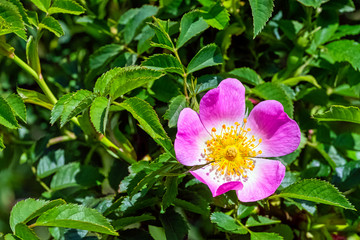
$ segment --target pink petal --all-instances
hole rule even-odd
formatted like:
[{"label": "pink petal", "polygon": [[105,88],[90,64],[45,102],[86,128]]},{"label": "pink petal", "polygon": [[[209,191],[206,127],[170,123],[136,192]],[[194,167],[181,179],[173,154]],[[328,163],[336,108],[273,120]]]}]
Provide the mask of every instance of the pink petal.
[{"label": "pink petal", "polygon": [[261,137],[262,141],[261,144],[254,150],[258,151],[261,150],[263,153],[257,156],[262,157],[274,157],[286,155],[296,150],[299,145],[301,137],[299,126],[294,120],[290,119],[284,111],[282,104],[274,100],[267,100],[269,101],[264,101],[255,106],[248,118],[248,122],[245,128],[249,128],[252,130],[247,134],[254,135],[257,140]]},{"label": "pink petal", "polygon": [[198,113],[188,107],[182,110],[178,119],[178,130],[175,141],[174,146],[177,159],[181,164],[189,166],[199,165],[204,164],[207,162],[205,159],[203,154],[206,147],[206,141],[210,139],[211,137],[201,122]]},{"label": "pink petal", "polygon": [[263,159],[255,159],[255,167],[253,171],[247,171],[247,181],[243,181],[243,187],[241,190],[237,191],[237,195],[240,201],[245,202],[251,202],[260,200],[265,198],[273,194],[279,186],[284,177],[285,173],[285,166],[279,161]]},{"label": "pink petal", "polygon": [[211,164],[209,164],[199,169],[194,171],[190,171],[191,174],[200,181],[207,185],[211,191],[214,198],[215,197],[231,190],[240,190],[243,188],[243,184],[239,181],[239,177],[230,177],[226,175],[224,175],[219,172],[217,172]]},{"label": "pink petal", "polygon": [[210,132],[213,127],[220,131],[222,124],[233,126],[235,122],[243,123],[242,122],[245,112],[245,89],[241,82],[236,79],[229,78],[222,81],[216,89],[213,89],[207,92],[201,100],[200,105],[200,118],[206,129]]}]

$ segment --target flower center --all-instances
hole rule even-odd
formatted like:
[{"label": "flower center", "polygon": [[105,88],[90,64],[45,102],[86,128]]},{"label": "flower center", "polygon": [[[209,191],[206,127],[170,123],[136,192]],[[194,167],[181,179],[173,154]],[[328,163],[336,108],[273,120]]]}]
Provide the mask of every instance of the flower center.
[{"label": "flower center", "polygon": [[256,156],[262,153],[261,150],[254,150],[259,146],[262,141],[261,137],[257,141],[254,135],[249,136],[250,128],[246,128],[247,119],[245,118],[242,126],[237,122],[234,123],[235,126],[227,126],[224,124],[219,134],[217,134],[217,129],[213,128],[211,134],[212,138],[206,142],[208,147],[204,151],[207,161],[210,162],[213,167],[217,172],[223,175],[234,176],[242,176],[243,178],[247,178],[247,172],[253,170],[255,166],[254,162],[251,158]]}]

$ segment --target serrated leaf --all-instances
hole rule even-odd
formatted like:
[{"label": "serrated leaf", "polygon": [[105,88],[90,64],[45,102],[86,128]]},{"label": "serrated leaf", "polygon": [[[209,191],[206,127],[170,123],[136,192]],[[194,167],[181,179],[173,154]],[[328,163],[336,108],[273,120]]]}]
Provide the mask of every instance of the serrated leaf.
[{"label": "serrated leaf", "polygon": [[216,212],[212,213],[210,218],[212,223],[215,223],[219,229],[220,230],[226,232],[228,232],[240,234],[246,234],[248,233],[247,229],[240,225],[236,223],[236,220],[230,216],[222,212]]},{"label": "serrated leaf", "polygon": [[17,6],[11,2],[5,1],[0,1],[0,35],[4,35],[10,33],[14,33],[18,36],[25,40],[27,39],[24,22]]},{"label": "serrated leaf", "polygon": [[16,236],[20,237],[21,239],[32,240],[40,240],[36,235],[34,231],[27,226],[27,225],[23,223],[20,223],[15,226],[15,232]]},{"label": "serrated leaf", "polygon": [[109,44],[104,46],[103,46],[98,49],[92,54],[90,55],[89,60],[89,68],[92,70],[100,68],[105,65],[110,61],[116,56],[121,53],[121,52],[124,48],[123,46],[116,44]]},{"label": "serrated leaf", "polygon": [[152,236],[154,240],[161,240],[166,239],[165,231],[164,228],[160,227],[157,227],[155,226],[150,225],[148,226],[150,235]]},{"label": "serrated leaf", "polygon": [[47,226],[56,227],[73,228],[85,230],[117,236],[118,234],[111,225],[107,219],[100,214],[97,210],[85,207],[80,205],[70,204],[66,204],[54,208],[41,215],[37,220],[34,225],[37,226]]},{"label": "serrated leaf", "polygon": [[171,177],[167,177],[165,182],[166,190],[164,196],[163,194],[162,203],[162,210],[165,211],[172,203],[175,199],[178,193],[178,177],[176,176],[169,176]]},{"label": "serrated leaf", "polygon": [[156,42],[152,42],[151,45],[155,47],[159,47],[167,49],[171,51],[174,51],[174,47],[175,48],[171,39],[168,33],[160,24],[148,23],[148,24],[155,32],[156,37],[157,41]]},{"label": "serrated leaf", "polygon": [[79,162],[74,162],[60,168],[57,172],[53,177],[50,184],[51,190],[55,191],[70,187],[82,187],[86,188],[95,186],[100,185],[104,178],[104,176],[99,173],[98,169],[92,166],[87,165],[81,166]]},{"label": "serrated leaf", "polygon": [[128,44],[133,40],[137,31],[144,22],[147,19],[152,16],[156,15],[158,11],[158,7],[149,5],[144,5],[136,11],[136,13],[129,21],[125,26],[124,31],[124,35],[125,43]]},{"label": "serrated leaf", "polygon": [[27,11],[28,19],[29,19],[29,23],[35,26],[36,27],[38,27],[39,22],[38,17],[38,15],[36,11]]},{"label": "serrated leaf", "polygon": [[349,107],[338,105],[333,105],[335,106],[331,106],[330,110],[326,112],[322,113],[315,114],[313,117],[319,121],[340,121],[356,123],[360,124],[360,110],[358,107],[352,106],[347,106]]},{"label": "serrated leaf", "polygon": [[56,103],[53,107],[51,112],[50,123],[53,125],[60,117],[64,109],[64,106],[67,101],[75,94],[73,93],[69,93],[67,94],[62,96]]},{"label": "serrated leaf", "polygon": [[176,48],[178,49],[181,47],[194,37],[198,35],[207,29],[209,26],[203,18],[200,12],[198,11],[191,11],[193,12],[186,13],[182,18],[180,24],[180,34],[178,39],[176,43]]},{"label": "serrated leaf", "polygon": [[43,94],[33,90],[24,89],[20,88],[17,88],[17,92],[21,98],[22,98],[25,103],[29,103],[34,104],[41,106],[50,110],[52,109],[54,105],[50,103],[49,104],[49,99]]},{"label": "serrated leaf", "polygon": [[154,140],[156,142],[164,148],[168,152],[173,155],[173,147],[172,142],[166,133],[162,126],[156,113],[152,107],[146,102],[138,98],[134,97],[126,100],[120,104],[123,108],[130,112],[133,116],[133,117],[139,121],[140,125]]},{"label": "serrated leaf", "polygon": [[218,30],[222,30],[226,27],[229,22],[230,19],[229,14],[225,7],[221,6],[219,2],[215,4],[214,4],[208,9],[206,13],[203,14],[204,20],[211,26],[218,29]]},{"label": "serrated leaf", "polygon": [[110,105],[109,106],[109,101],[110,100],[105,97],[96,97],[90,107],[90,116],[91,122],[92,122],[95,129],[100,133],[105,134],[106,125],[107,121],[107,117]]},{"label": "serrated leaf", "polygon": [[41,10],[45,12],[47,12],[48,8],[49,9],[51,2],[51,0],[29,0],[34,4]]},{"label": "serrated leaf", "polygon": [[285,111],[289,116],[291,119],[293,116],[293,104],[291,100],[283,88],[279,84],[275,83],[266,82],[266,83],[261,84],[252,89],[252,92],[258,96],[266,100],[276,100],[280,102],[283,106]]},{"label": "serrated leaf", "polygon": [[43,213],[52,208],[62,204],[65,204],[65,201],[61,199],[50,201],[41,200],[37,200],[29,198],[29,199],[24,200],[17,203],[12,209],[10,215],[10,221],[9,219],[10,226],[13,232],[15,232],[15,226],[19,223],[26,223],[35,218],[39,216]]},{"label": "serrated leaf", "polygon": [[223,64],[223,60],[221,52],[219,48],[216,44],[209,44],[201,49],[192,59],[188,65],[187,68],[188,73],[191,73],[200,70],[204,68],[221,64]]},{"label": "serrated leaf", "polygon": [[21,240],[23,239],[19,238],[16,236],[12,234],[6,234],[4,238],[6,240]]},{"label": "serrated leaf", "polygon": [[336,30],[336,31],[332,36],[330,39],[330,41],[337,40],[343,37],[351,35],[356,35],[360,34],[360,25],[340,25]]},{"label": "serrated leaf", "polygon": [[165,213],[160,215],[160,220],[165,230],[166,238],[166,239],[177,240],[182,240],[187,235],[188,231],[188,227],[186,223],[180,214],[176,212],[172,209],[168,209]]},{"label": "serrated leaf", "polygon": [[263,216],[259,215],[254,215],[256,216],[251,216],[247,219],[246,224],[247,227],[261,226],[265,225],[269,225],[279,223],[282,221],[278,220],[273,220]]},{"label": "serrated leaf", "polygon": [[261,32],[269,18],[271,17],[274,5],[273,0],[249,0],[252,12],[254,29],[254,38]]},{"label": "serrated leaf", "polygon": [[85,9],[79,4],[75,1],[71,0],[55,0],[51,6],[48,10],[48,12],[51,16],[51,14],[60,13],[68,14],[79,15],[85,12]]},{"label": "serrated leaf", "polygon": [[65,153],[64,149],[57,149],[56,151],[52,150],[48,152],[46,152],[46,154],[40,158],[37,168],[37,175],[39,178],[43,178],[48,176],[54,173],[63,166],[65,165]]},{"label": "serrated leaf", "polygon": [[340,207],[348,209],[355,210],[353,206],[334,186],[329,183],[325,181],[314,179],[306,179],[295,183],[291,185],[284,189],[281,193],[275,196],[293,198],[316,202],[317,203],[321,203]]},{"label": "serrated leaf", "polygon": [[326,57],[328,56],[330,57],[326,59],[331,61],[332,62],[349,62],[353,67],[355,69],[359,71],[360,69],[360,44],[352,40],[338,40],[340,41],[335,41],[330,43],[325,46],[327,50],[322,56]]},{"label": "serrated leaf", "polygon": [[7,0],[10,2],[14,4],[17,8],[21,16],[23,21],[27,24],[29,24],[28,16],[24,7],[20,0]]},{"label": "serrated leaf", "polygon": [[144,214],[139,216],[125,217],[121,218],[114,221],[113,221],[112,225],[114,226],[115,230],[118,230],[122,229],[127,226],[135,223],[152,220],[156,220],[156,218],[155,217],[148,214]]},{"label": "serrated leaf", "polygon": [[169,107],[163,116],[165,120],[169,120],[168,124],[169,128],[172,128],[177,126],[178,116],[179,118],[180,113],[186,106],[187,105],[185,96],[184,95],[180,95],[176,97],[171,99],[170,102]]},{"label": "serrated leaf", "polygon": [[175,206],[183,208],[185,210],[199,214],[207,216],[209,216],[209,210],[208,208],[204,208],[192,203],[181,199],[175,198],[173,201],[173,203]]},{"label": "serrated leaf", "polygon": [[[63,105],[63,109],[61,113],[61,116],[60,127],[62,127],[69,121],[74,117],[80,113],[85,110],[90,106],[92,102],[95,97],[95,94],[87,90],[79,90],[71,95]],[[59,100],[55,105],[55,106],[59,104]]]},{"label": "serrated leaf", "polygon": [[161,70],[169,72],[177,73],[180,75],[184,74],[183,73],[183,68],[181,64],[178,59],[171,55],[167,54],[155,54],[150,57],[144,61],[143,61],[141,65],[151,69],[157,70]]},{"label": "serrated leaf", "polygon": [[299,2],[304,5],[309,7],[318,8],[324,3],[330,1],[328,0],[296,0]]},{"label": "serrated leaf", "polygon": [[26,107],[22,99],[19,95],[13,93],[6,98],[6,100],[12,109],[16,116],[18,116],[25,124],[26,122]]},{"label": "serrated leaf", "polygon": [[8,128],[13,129],[19,128],[19,125],[15,117],[15,115],[12,109],[6,100],[0,96],[0,125],[2,125]]},{"label": "serrated leaf", "polygon": [[249,239],[254,240],[265,240],[263,239],[270,240],[283,240],[283,237],[279,235],[276,233],[259,232],[250,232],[251,236],[250,236],[251,238]]},{"label": "serrated leaf", "polygon": [[39,28],[43,28],[48,30],[55,34],[58,38],[59,37],[63,35],[64,35],[63,29],[62,28],[58,21],[54,18],[50,16],[46,16],[46,17],[42,19],[42,21],[38,24]]},{"label": "serrated leaf", "polygon": [[150,69],[143,67],[133,66],[129,66],[131,67],[117,68],[112,69],[101,76],[97,81],[94,88],[94,92],[99,94],[103,96],[110,94],[111,98],[114,100],[122,95],[123,95],[134,89],[139,87],[153,80],[156,80],[164,74],[162,72]]},{"label": "serrated leaf", "polygon": [[310,75],[304,75],[306,76],[301,76],[289,78],[282,80],[281,79],[281,83],[289,86],[294,86],[298,84],[298,83],[303,81],[308,82],[312,84],[318,88],[321,88],[321,86],[319,85],[314,77]]},{"label": "serrated leaf", "polygon": [[260,76],[253,70],[249,68],[244,67],[242,68],[237,68],[229,72],[229,74],[233,75],[239,80],[242,82],[250,84],[256,86],[264,82]]}]

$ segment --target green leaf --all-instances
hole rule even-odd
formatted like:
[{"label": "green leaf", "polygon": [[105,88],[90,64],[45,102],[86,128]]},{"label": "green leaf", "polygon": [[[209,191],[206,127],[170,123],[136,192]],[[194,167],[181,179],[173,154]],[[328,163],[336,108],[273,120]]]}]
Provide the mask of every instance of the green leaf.
[{"label": "green leaf", "polygon": [[265,225],[269,225],[279,223],[282,221],[278,220],[273,220],[263,216],[259,215],[254,215],[256,216],[251,216],[247,219],[246,224],[247,227],[261,226]]},{"label": "green leaf", "polygon": [[141,65],[151,69],[158,70],[160,70],[170,72],[177,73],[180,75],[184,74],[183,73],[183,69],[182,65],[179,61],[178,59],[171,55],[167,54],[155,54],[150,57],[144,61],[143,61]]},{"label": "green leaf", "polygon": [[14,33],[18,36],[25,40],[27,39],[24,22],[17,6],[10,2],[9,1],[1,0],[0,3],[0,36],[3,35],[10,33]]},{"label": "green leaf", "polygon": [[306,6],[315,8],[319,8],[322,4],[329,1],[330,0],[296,0]]},{"label": "green leaf", "polygon": [[156,142],[164,148],[168,152],[173,155],[173,147],[171,139],[167,135],[161,124],[157,115],[153,108],[146,102],[138,98],[134,97],[126,100],[120,104],[123,108],[130,112],[133,116],[133,117],[139,121],[140,125],[154,140]]},{"label": "green leaf", "polygon": [[168,209],[165,213],[160,215],[160,220],[165,230],[166,238],[166,239],[177,240],[182,240],[187,235],[188,231],[188,227],[186,223],[180,214],[176,212],[172,209]]},{"label": "green leaf", "polygon": [[250,232],[251,236],[250,236],[251,238],[249,239],[254,240],[265,240],[263,239],[270,240],[283,240],[283,237],[278,235],[279,234],[274,233],[260,232]]},{"label": "green leaf", "polygon": [[9,104],[5,99],[0,96],[0,125],[2,125],[8,128],[14,129],[19,128],[19,125],[15,117],[15,115],[12,109]]},{"label": "green leaf", "polygon": [[39,22],[37,12],[35,11],[27,11],[28,19],[29,19],[29,23],[36,27],[38,27]]},{"label": "green leaf", "polygon": [[186,99],[184,95],[180,95],[171,99],[170,102],[169,107],[163,116],[165,120],[169,120],[168,124],[169,128],[172,128],[177,126],[178,117],[179,117],[181,111],[187,106]]},{"label": "green leaf", "polygon": [[39,240],[39,239],[36,235],[33,230],[29,228],[26,224],[22,223],[20,223],[15,226],[15,234],[22,239],[31,240]]},{"label": "green leaf", "polygon": [[351,35],[356,35],[360,34],[360,25],[340,25],[336,30],[336,31],[332,36],[330,39],[331,41],[340,39],[340,38]]},{"label": "green leaf", "polygon": [[314,179],[306,179],[295,183],[284,189],[281,193],[275,196],[284,197],[300,199],[320,203],[336,206],[348,209],[355,210],[352,204],[339,192],[337,188],[325,181]]},{"label": "green leaf", "polygon": [[181,47],[191,39],[196,36],[200,34],[204,31],[209,27],[208,25],[201,15],[202,14],[198,11],[191,11],[193,12],[186,13],[182,18],[180,24],[180,34],[178,39],[176,43],[176,48],[178,49]]},{"label": "green leaf", "polygon": [[64,95],[55,105],[51,113],[51,119],[50,123],[52,124],[61,116],[60,127],[62,127],[69,121],[74,117],[89,107],[95,97],[95,94],[87,90],[80,90],[76,92]]},{"label": "green leaf", "polygon": [[233,75],[239,80],[242,82],[250,84],[254,86],[256,86],[264,82],[260,76],[253,70],[249,68],[245,67],[241,68],[237,68],[229,72],[229,74]]},{"label": "green leaf", "polygon": [[49,103],[49,101],[47,97],[45,95],[33,90],[29,90],[20,88],[17,88],[17,92],[21,98],[22,98],[25,103],[29,103],[34,104],[41,106],[50,110],[53,108],[53,104]]},{"label": "green leaf", "polygon": [[2,151],[5,147],[5,145],[3,143],[3,137],[4,136],[0,135],[0,151]]},{"label": "green leaf", "polygon": [[8,234],[6,235],[5,235],[4,239],[7,240],[24,240],[20,238],[19,238],[16,236],[12,234]]},{"label": "green leaf", "polygon": [[142,7],[138,9],[137,13],[133,16],[125,26],[124,33],[124,35],[125,43],[128,44],[132,41],[136,33],[140,27],[141,27],[145,20],[152,16],[156,15],[158,11],[158,7],[149,5],[143,5]]},{"label": "green leaf", "polygon": [[108,113],[110,105],[109,99],[105,97],[96,97],[90,107],[90,118],[93,125],[97,132],[104,134],[105,134],[106,126],[107,123]]},{"label": "green leaf", "polygon": [[127,93],[132,90],[141,86],[149,82],[157,79],[163,75],[163,73],[159,71],[154,70],[143,67],[133,66],[128,67],[120,68],[115,68],[110,70],[101,76],[97,81],[94,88],[94,92],[99,94],[103,96],[110,94],[113,100]]},{"label": "green leaf", "polygon": [[116,44],[109,44],[103,46],[98,49],[91,55],[90,54],[89,63],[89,67],[91,70],[100,68],[105,65],[121,52],[124,48],[123,46]]},{"label": "green leaf", "polygon": [[360,69],[360,44],[352,40],[338,40],[340,41],[335,41],[330,43],[325,46],[328,52],[324,52],[323,57],[327,57],[329,58],[325,58],[331,62],[331,63],[336,62],[349,62],[353,67],[355,69],[359,71]]},{"label": "green leaf", "polygon": [[162,211],[165,211],[172,203],[175,199],[178,193],[178,176],[169,176],[171,177],[167,177],[165,182],[166,190],[164,196],[163,194],[162,203]]},{"label": "green leaf", "polygon": [[6,98],[6,100],[12,109],[16,116],[18,116],[25,124],[26,122],[26,107],[22,99],[19,95],[13,93]]},{"label": "green leaf", "polygon": [[148,214],[144,214],[140,216],[125,217],[118,219],[114,221],[113,221],[112,225],[114,226],[115,230],[119,230],[122,229],[127,226],[135,223],[152,220],[156,220],[156,218],[155,217]]},{"label": "green leaf", "polygon": [[247,229],[237,223],[235,219],[228,215],[222,212],[215,212],[213,213],[212,213],[210,218],[212,223],[214,223],[217,225],[218,229],[225,232],[229,232],[239,234],[246,234],[248,233]]},{"label": "green leaf", "polygon": [[252,12],[254,29],[254,38],[261,32],[269,18],[271,17],[274,5],[273,0],[249,0]]},{"label": "green leaf", "polygon": [[15,226],[19,223],[26,223],[35,218],[39,216],[48,210],[55,207],[59,205],[65,204],[65,200],[59,199],[51,201],[37,200],[29,198],[30,199],[23,200],[19,202],[13,207],[11,212],[10,215],[10,221],[9,219],[10,226],[13,232],[15,232]]},{"label": "green leaf", "polygon": [[303,81],[308,82],[312,84],[318,88],[321,88],[321,86],[319,85],[314,77],[310,75],[306,75],[304,76],[293,77],[291,78],[285,79],[281,81],[279,81],[283,84],[290,86],[296,86],[299,82]]},{"label": "green leaf", "polygon": [[206,22],[212,27],[219,29],[217,30],[222,30],[226,27],[229,22],[230,18],[229,19],[229,14],[225,7],[221,6],[219,2],[210,7],[207,11],[207,12],[203,14],[203,17]]},{"label": "green leaf", "polygon": [[242,204],[241,203],[238,207],[237,212],[237,218],[241,219],[246,217],[250,215],[256,208],[256,206],[249,206]]},{"label": "green leaf", "polygon": [[152,42],[151,45],[155,47],[159,47],[167,49],[171,51],[174,51],[174,45],[168,33],[164,28],[159,22],[160,21],[155,18],[156,24],[152,23],[148,23],[148,24],[155,32],[156,37],[157,41],[156,42]]},{"label": "green leaf", "polygon": [[49,9],[51,2],[51,0],[29,0],[41,10],[45,12],[47,12],[48,8]]},{"label": "green leaf", "polygon": [[20,0],[7,0],[10,2],[14,4],[17,8],[21,16],[23,21],[27,24],[31,24],[29,22],[28,16],[24,7]]},{"label": "green leaf", "polygon": [[173,203],[175,206],[183,208],[185,210],[196,213],[202,215],[209,216],[209,212],[210,213],[208,208],[204,208],[187,201],[181,199],[175,198],[173,201]]},{"label": "green leaf", "polygon": [[291,119],[293,116],[293,105],[291,100],[283,88],[279,84],[275,83],[266,82],[266,83],[261,84],[252,89],[252,92],[258,96],[266,100],[276,100],[280,102],[283,106],[285,111],[289,116]]},{"label": "green leaf", "polygon": [[72,228],[85,230],[111,235],[117,236],[118,234],[113,228],[107,219],[100,214],[97,210],[85,207],[80,205],[70,204],[66,204],[54,208],[46,212],[40,216],[37,220],[34,225],[37,226],[62,227],[67,228]]},{"label": "green leaf", "polygon": [[62,28],[58,21],[54,18],[50,16],[46,16],[46,17],[42,19],[43,20],[39,23],[39,27],[40,29],[43,28],[48,30],[55,34],[58,38],[59,37],[63,35],[64,35],[63,29]]},{"label": "green leaf", "polygon": [[98,169],[92,166],[87,165],[81,166],[79,162],[74,162],[60,168],[57,172],[53,177],[50,184],[51,190],[55,191],[70,187],[82,187],[86,188],[96,186],[101,184],[105,176],[99,173]]},{"label": "green leaf", "polygon": [[360,124],[360,110],[358,107],[352,106],[347,106],[349,107],[338,105],[333,105],[335,106],[331,106],[330,110],[326,112],[322,113],[318,113],[313,116],[313,117],[319,121],[340,121],[356,123]]},{"label": "green leaf", "polygon": [[57,13],[71,14],[75,15],[79,15],[85,12],[85,9],[79,4],[76,1],[72,0],[55,0],[54,2],[48,10],[49,15]]},{"label": "green leaf", "polygon": [[152,236],[154,240],[161,240],[166,239],[166,236],[164,228],[160,227],[157,227],[155,226],[150,225],[148,226],[150,235]]},{"label": "green leaf", "polygon": [[39,161],[37,168],[37,175],[39,178],[43,178],[48,176],[54,173],[63,166],[65,165],[65,153],[64,149],[57,149],[56,151],[52,150],[46,153]]},{"label": "green leaf", "polygon": [[28,64],[31,68],[33,68],[38,75],[41,73],[41,69],[39,57],[38,52],[38,42],[35,40],[33,36],[30,36],[27,42],[26,49],[26,56]]},{"label": "green leaf", "polygon": [[223,60],[221,52],[219,48],[216,44],[209,44],[201,49],[192,59],[188,65],[187,68],[188,73],[191,73],[202,69],[208,67],[218,65],[223,63]]}]

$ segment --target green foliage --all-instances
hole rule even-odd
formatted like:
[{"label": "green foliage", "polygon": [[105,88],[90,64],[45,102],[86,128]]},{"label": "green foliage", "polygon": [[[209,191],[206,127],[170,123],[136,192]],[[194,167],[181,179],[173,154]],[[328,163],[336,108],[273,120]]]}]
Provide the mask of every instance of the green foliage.
[{"label": "green foliage", "polygon": [[158,54],[154,55],[142,62],[142,66],[144,66],[151,69],[157,70],[161,70],[169,72],[177,73],[180,75],[184,74],[183,73],[183,69],[181,64],[178,59],[177,60],[174,56],[167,54]]},{"label": "green foliage", "polygon": [[7,103],[11,106],[11,108],[16,116],[20,118],[25,124],[26,122],[26,107],[22,99],[19,95],[15,94],[10,94],[6,99]]},{"label": "green foliage", "polygon": [[20,223],[16,225],[15,230],[15,234],[22,239],[35,240],[39,240],[39,239],[35,234],[35,232],[26,225],[24,223]]},{"label": "green foliage", "polygon": [[279,194],[277,196],[293,198],[316,202],[340,207],[355,210],[355,209],[349,202],[334,186],[327,182],[319,180],[313,179],[306,179],[295,183],[286,188]]},{"label": "green foliage", "polygon": [[186,106],[186,98],[184,95],[180,95],[170,100],[169,108],[168,109],[164,115],[164,119],[169,120],[168,125],[171,128],[177,126],[178,116],[179,118],[180,113]]},{"label": "green foliage", "polygon": [[274,240],[282,240],[283,238],[277,234],[273,233],[259,232],[251,232],[251,238],[249,239],[254,240],[259,240],[263,239]]},{"label": "green foliage", "polygon": [[73,0],[55,0],[51,6],[48,10],[48,13],[51,14],[59,13],[70,14],[79,15],[83,13],[84,13],[85,9],[75,1]]},{"label": "green foliage", "polygon": [[329,57],[328,61],[329,60],[332,62],[340,62],[345,61],[350,63],[356,70],[360,70],[359,59],[360,48],[360,44],[354,41],[350,40],[338,40],[340,41],[335,41],[330,43],[326,45],[327,51],[326,55],[327,54]]},{"label": "green foliage", "polygon": [[263,81],[259,75],[253,70],[249,68],[238,68],[229,72],[229,74],[234,75],[234,77],[241,81],[242,82],[250,84],[256,86],[262,83],[263,83]]},{"label": "green foliage", "polygon": [[27,39],[25,28],[24,24],[23,19],[19,11],[19,10],[24,14],[21,9],[18,8],[19,4],[14,4],[11,2],[5,0],[1,0],[0,3],[0,35],[4,35],[10,33],[14,33],[18,36],[25,40]]},{"label": "green foliage", "polygon": [[181,215],[173,210],[167,210],[165,213],[160,215],[160,220],[165,230],[166,238],[169,239],[179,240],[184,238],[188,231],[188,227]]},{"label": "green foliage", "polygon": [[331,106],[330,110],[326,112],[322,113],[318,113],[314,115],[314,118],[318,120],[319,121],[338,121],[351,122],[360,124],[360,109],[357,107],[352,107],[354,106],[347,107],[335,105],[336,106]]},{"label": "green foliage", "polygon": [[51,0],[31,0],[31,2],[41,10],[45,12],[47,12],[50,6],[51,2]]},{"label": "green foliage", "polygon": [[187,72],[190,73],[201,70],[201,69],[212,66],[218,65],[223,63],[223,60],[222,55],[219,48],[214,44],[210,44],[200,49],[200,51],[192,58],[187,67]]},{"label": "green foliage", "polygon": [[95,129],[100,133],[105,134],[106,126],[108,117],[109,105],[109,101],[107,98],[103,97],[96,97],[93,101],[90,108],[90,116],[91,122],[92,122]]},{"label": "green foliage", "polygon": [[271,16],[273,9],[274,5],[273,0],[249,0],[252,12],[253,20],[253,24],[254,28],[253,32],[254,34],[254,38],[260,33]]},{"label": "green foliage", "polygon": [[8,128],[15,129],[19,127],[19,126],[14,114],[14,111],[9,104],[4,98],[0,97],[0,124]]},{"label": "green foliage", "polygon": [[64,35],[63,29],[62,28],[59,22],[54,18],[50,16],[46,16],[46,17],[42,19],[42,21],[38,24],[39,28],[43,28],[48,30],[53,33],[58,37]]},{"label": "green foliage", "polygon": [[222,30],[226,27],[229,22],[230,18],[229,19],[229,14],[225,7],[221,6],[220,3],[216,3],[212,5],[211,5],[205,14],[203,14],[203,17],[206,22],[211,26],[218,29],[218,30]]},{"label": "green foliage", "polygon": [[243,226],[238,224],[235,219],[228,215],[222,212],[215,212],[211,214],[211,222],[215,223],[217,225],[218,229],[222,231],[234,233],[239,234],[244,234],[248,233],[248,230]]}]

